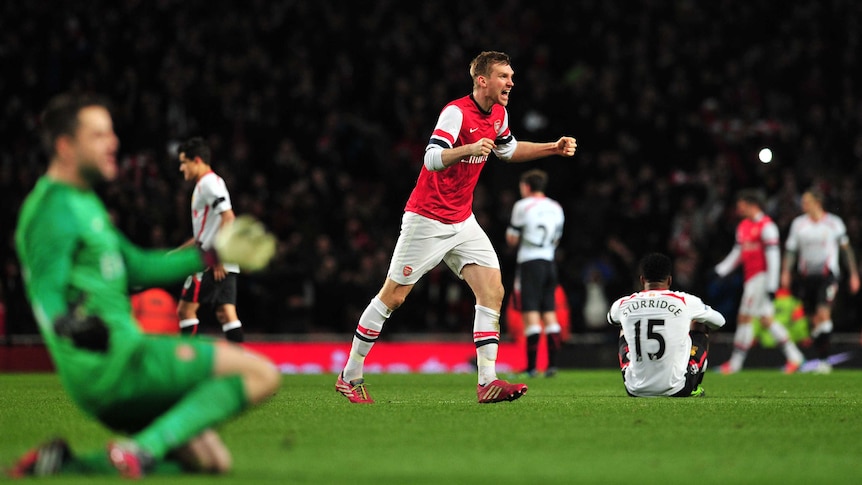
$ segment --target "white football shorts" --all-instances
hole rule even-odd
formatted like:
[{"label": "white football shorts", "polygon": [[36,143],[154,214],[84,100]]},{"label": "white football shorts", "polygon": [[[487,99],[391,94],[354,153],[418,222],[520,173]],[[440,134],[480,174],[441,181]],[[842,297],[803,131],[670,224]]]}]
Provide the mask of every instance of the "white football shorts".
[{"label": "white football shorts", "polygon": [[742,296],[738,312],[741,315],[746,315],[756,317],[761,317],[765,316],[770,317],[774,315],[774,306],[768,297],[767,282],[767,276],[766,272],[761,272],[748,280],[744,283]]},{"label": "white football shorts", "polygon": [[440,261],[444,261],[453,273],[462,279],[461,270],[466,264],[477,264],[484,267],[500,269],[499,259],[490,240],[473,215],[463,222],[455,224],[447,224],[410,212],[405,212],[402,218],[401,230],[393,254],[387,276],[400,285],[413,285],[426,273],[435,267]]}]

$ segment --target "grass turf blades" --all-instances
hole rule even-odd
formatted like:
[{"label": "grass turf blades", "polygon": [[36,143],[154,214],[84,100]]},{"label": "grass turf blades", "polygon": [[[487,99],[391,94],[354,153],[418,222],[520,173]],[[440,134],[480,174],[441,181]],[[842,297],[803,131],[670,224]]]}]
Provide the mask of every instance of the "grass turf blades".
[{"label": "grass turf blades", "polygon": [[[272,400],[222,427],[219,431],[234,455],[235,469],[230,475],[216,479],[218,484],[287,483],[639,483],[852,483],[858,481],[858,436],[862,426],[862,371],[837,370],[829,375],[783,375],[777,370],[747,370],[729,377],[710,372],[703,384],[709,395],[701,399],[627,398],[617,370],[562,370],[555,378],[526,379],[531,391],[520,400],[489,405],[476,404],[474,375],[366,375],[375,390],[375,405],[353,406],[332,390],[333,375],[284,375],[280,392]],[[102,447],[113,435],[75,410],[53,374],[0,374],[0,463],[5,469],[30,447],[57,435],[67,438],[75,453]],[[213,476],[150,476],[147,483],[212,483]],[[64,476],[50,483],[115,483],[113,478]]]}]

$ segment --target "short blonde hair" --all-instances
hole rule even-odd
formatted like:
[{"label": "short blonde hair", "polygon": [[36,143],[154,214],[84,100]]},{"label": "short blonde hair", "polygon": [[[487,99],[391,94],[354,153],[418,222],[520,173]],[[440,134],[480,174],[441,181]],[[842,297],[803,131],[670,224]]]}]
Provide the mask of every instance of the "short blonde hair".
[{"label": "short blonde hair", "polygon": [[498,64],[511,65],[511,60],[508,54],[496,51],[483,51],[474,58],[470,64],[469,71],[471,78],[475,81],[478,76],[487,76],[491,74],[492,66]]}]

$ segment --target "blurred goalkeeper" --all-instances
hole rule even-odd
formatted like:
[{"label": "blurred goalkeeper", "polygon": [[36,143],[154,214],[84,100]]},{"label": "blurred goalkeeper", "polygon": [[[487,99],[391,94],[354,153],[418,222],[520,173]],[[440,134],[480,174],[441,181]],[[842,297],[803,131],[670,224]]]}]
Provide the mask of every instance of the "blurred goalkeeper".
[{"label": "blurred goalkeeper", "polygon": [[204,253],[193,246],[170,253],[163,250],[146,250],[132,245],[115,227],[93,187],[116,178],[118,141],[106,103],[96,98],[61,94],[50,101],[42,117],[43,140],[50,157],[49,166],[23,204],[15,236],[16,247],[23,267],[28,297],[63,386],[81,410],[115,432],[127,435],[89,453],[73,455],[67,441],[57,437],[24,454],[9,472],[14,477],[83,473],[121,475],[130,479],[150,474],[186,471],[222,473],[231,469],[231,455],[213,428],[274,394],[280,383],[279,371],[266,359],[229,342],[171,336],[143,335],[132,316],[128,288],[132,286],[155,286],[172,282],[220,261],[233,262],[249,270],[261,269],[273,255],[275,242],[259,223],[240,218],[218,235],[214,250]]}]

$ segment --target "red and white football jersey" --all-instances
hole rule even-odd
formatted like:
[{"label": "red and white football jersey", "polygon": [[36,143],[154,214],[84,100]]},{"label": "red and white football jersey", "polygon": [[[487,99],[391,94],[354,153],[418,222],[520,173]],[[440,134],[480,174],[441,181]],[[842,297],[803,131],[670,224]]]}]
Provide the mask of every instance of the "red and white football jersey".
[{"label": "red and white football jersey", "polygon": [[[448,224],[461,223],[471,215],[474,191],[488,156],[478,157],[470,156],[440,171],[429,171],[423,164],[415,187],[406,203],[405,211],[416,213],[428,218]],[[504,106],[495,103],[489,112],[482,111],[471,95],[467,95],[446,105],[441,112],[426,149],[433,147],[440,147],[447,149],[472,144],[483,138],[495,139],[496,147],[493,152],[502,159],[509,159],[514,152],[517,144],[509,129],[507,112]]]},{"label": "red and white football jersey", "polygon": [[778,273],[779,271],[778,264],[772,267],[767,257],[767,250],[779,248],[780,237],[778,228],[768,215],[762,213],[753,219],[746,218],[739,223],[736,232],[736,244],[731,253],[720,263],[715,267],[718,274],[723,276],[729,273],[741,263],[743,267],[744,280],[747,281],[759,273],[766,272],[770,281],[775,280],[768,288],[777,288]]},{"label": "red and white football jersey", "polygon": [[779,242],[779,231],[770,217],[765,214],[756,220],[746,219],[738,225],[736,237],[737,242],[741,247],[741,259],[743,267],[744,276],[746,280],[759,273],[767,271],[767,266],[765,250],[768,246],[777,246]]}]

